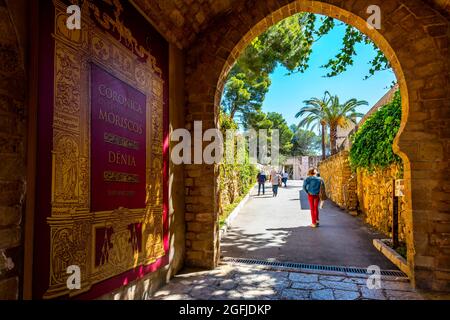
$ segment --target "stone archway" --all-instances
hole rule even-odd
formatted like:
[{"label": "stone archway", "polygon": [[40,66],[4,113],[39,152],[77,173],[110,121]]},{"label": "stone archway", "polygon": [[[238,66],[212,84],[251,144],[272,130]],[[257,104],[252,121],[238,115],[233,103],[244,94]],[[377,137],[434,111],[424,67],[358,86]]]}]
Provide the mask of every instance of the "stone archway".
[{"label": "stone archway", "polygon": [[[450,186],[446,178],[449,172],[448,157],[450,144],[448,75],[449,71],[448,46],[449,22],[436,11],[420,0],[403,1],[399,0],[383,1],[346,1],[330,0],[324,1],[285,0],[281,1],[247,1],[227,14],[215,20],[192,45],[188,51],[186,83],[187,98],[186,127],[193,131],[193,120],[203,120],[203,130],[217,126],[217,111],[226,77],[236,59],[250,41],[273,24],[295,13],[305,11],[331,16],[355,27],[369,36],[386,55],[392,65],[400,84],[403,101],[403,118],[400,132],[395,142],[394,150],[402,156],[405,166],[406,191],[412,200],[408,207],[410,227],[408,234],[408,259],[413,277],[413,282],[417,287],[438,290],[450,290],[450,257],[448,235],[450,228],[449,204],[446,200],[450,193]],[[202,165],[186,166],[186,175],[187,265],[213,268],[219,260],[219,246],[216,196],[217,188],[217,171],[214,166]],[[370,30],[366,22],[368,5],[378,4],[382,13],[382,30]]]}]

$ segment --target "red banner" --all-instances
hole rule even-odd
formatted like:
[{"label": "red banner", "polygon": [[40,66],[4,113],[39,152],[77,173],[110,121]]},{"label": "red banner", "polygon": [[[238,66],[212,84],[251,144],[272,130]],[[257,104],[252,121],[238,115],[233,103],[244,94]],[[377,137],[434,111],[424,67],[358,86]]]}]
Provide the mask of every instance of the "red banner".
[{"label": "red banner", "polygon": [[[71,31],[66,28],[64,18],[69,1],[62,0],[39,1],[39,84],[37,173],[36,205],[34,224],[32,291],[33,298],[42,299],[64,298],[95,299],[157,270],[169,262],[168,175],[168,87],[168,44],[134,8],[128,1],[89,1],[89,10],[82,10],[83,21],[94,27]],[[81,276],[81,289],[74,290],[67,288],[67,268],[72,265],[80,266]],[[90,68],[85,67],[89,60]]]},{"label": "red banner", "polygon": [[91,208],[93,212],[111,210],[121,207],[132,209],[145,207],[146,179],[146,97],[142,93],[93,64],[91,74]]}]

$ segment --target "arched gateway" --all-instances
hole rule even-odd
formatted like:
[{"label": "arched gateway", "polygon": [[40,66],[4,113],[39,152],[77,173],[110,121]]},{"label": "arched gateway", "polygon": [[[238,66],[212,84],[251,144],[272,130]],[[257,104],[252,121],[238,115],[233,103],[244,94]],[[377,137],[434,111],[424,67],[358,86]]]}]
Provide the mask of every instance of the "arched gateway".
[{"label": "arched gateway", "polygon": [[[449,173],[449,110],[450,96],[448,84],[449,63],[448,42],[448,21],[422,1],[332,1],[281,1],[242,1],[229,13],[216,19],[205,29],[188,50],[186,87],[187,93],[187,128],[191,129],[193,120],[208,121],[211,127],[217,125],[217,113],[226,77],[233,64],[250,41],[280,20],[298,12],[309,12],[331,16],[357,28],[369,36],[384,53],[389,60],[399,81],[403,104],[403,115],[401,128],[393,149],[402,157],[405,167],[406,193],[412,201],[408,205],[408,260],[412,273],[412,279],[416,286],[422,288],[449,289],[450,256],[448,235],[450,230],[449,182],[447,178]],[[211,218],[206,221],[194,218],[187,222],[187,230],[194,233],[187,247],[187,261],[190,265],[209,267],[216,265],[219,259],[219,245],[216,203],[216,188],[210,190],[209,185],[216,186],[217,172],[206,165],[186,167],[187,189],[187,214],[204,216],[207,211]],[[366,21],[370,15],[366,9],[371,5],[379,5],[382,15],[381,30],[371,29]],[[205,185],[201,199],[194,195],[199,189],[198,185]],[[198,170],[204,172],[199,179],[196,174]]]}]

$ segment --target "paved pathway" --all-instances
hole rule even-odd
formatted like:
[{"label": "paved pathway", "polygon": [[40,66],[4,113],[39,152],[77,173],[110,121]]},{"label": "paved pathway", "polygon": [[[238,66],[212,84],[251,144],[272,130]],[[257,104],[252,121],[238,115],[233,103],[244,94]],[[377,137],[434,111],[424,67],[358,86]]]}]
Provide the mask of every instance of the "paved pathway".
[{"label": "paved pathway", "polygon": [[372,239],[384,237],[382,235],[372,230],[358,218],[352,216],[339,208],[329,201],[326,202],[324,208],[320,210],[320,227],[315,229],[308,227],[311,222],[309,207],[306,194],[302,191],[301,196],[301,204],[298,196],[303,181],[288,181],[288,188],[280,188],[276,198],[272,197],[270,185],[266,185],[266,195],[257,196],[257,189],[253,189],[251,198],[233,222],[229,230],[221,241],[221,255],[227,257],[243,257],[257,259],[267,259],[315,264],[362,267],[366,268],[370,265],[378,265],[382,269],[398,269],[373,246]]},{"label": "paved pathway", "polygon": [[[376,250],[372,244],[372,239],[383,237],[369,228],[359,219],[351,216],[328,202],[320,214],[321,227],[314,229],[307,227],[310,223],[309,211],[305,194],[301,195],[301,206],[299,198],[300,181],[290,181],[288,188],[280,188],[278,198],[273,198],[270,190],[263,196],[256,196],[257,190],[253,190],[253,194],[222,240],[221,247],[223,256],[341,266],[367,267],[374,264],[383,269],[395,270],[395,266]],[[406,278],[382,277],[380,289],[370,289],[367,285],[367,275],[325,271],[312,271],[266,267],[232,263],[222,263],[218,268],[208,271],[185,270],[155,294],[153,298],[157,300],[188,299],[208,300],[213,299],[227,300],[240,299],[263,299],[276,300],[283,299],[306,300],[346,300],[369,299],[379,300],[394,299],[422,299],[421,295],[413,290]]]},{"label": "paved pathway", "polygon": [[337,273],[312,273],[269,270],[255,266],[222,264],[217,268],[211,271],[191,272],[187,269],[184,274],[177,275],[170,283],[157,292],[151,299],[156,300],[284,300],[412,300],[423,300],[422,296],[414,291],[406,280],[381,279],[381,289],[369,289],[366,276],[360,275],[351,276]]}]

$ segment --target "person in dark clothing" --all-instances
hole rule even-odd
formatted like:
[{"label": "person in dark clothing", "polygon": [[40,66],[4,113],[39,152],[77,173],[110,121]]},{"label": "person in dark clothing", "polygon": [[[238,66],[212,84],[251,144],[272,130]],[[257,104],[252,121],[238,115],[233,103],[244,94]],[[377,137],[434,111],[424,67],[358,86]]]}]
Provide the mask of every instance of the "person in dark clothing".
[{"label": "person in dark clothing", "polygon": [[283,173],[282,174],[282,183],[283,183],[286,188],[287,186],[287,182],[289,175],[286,171]]},{"label": "person in dark clothing", "polygon": [[263,196],[265,193],[265,183],[267,179],[266,174],[265,175],[264,171],[260,171],[257,176],[258,186],[258,196],[260,195],[261,187],[262,187]]}]

